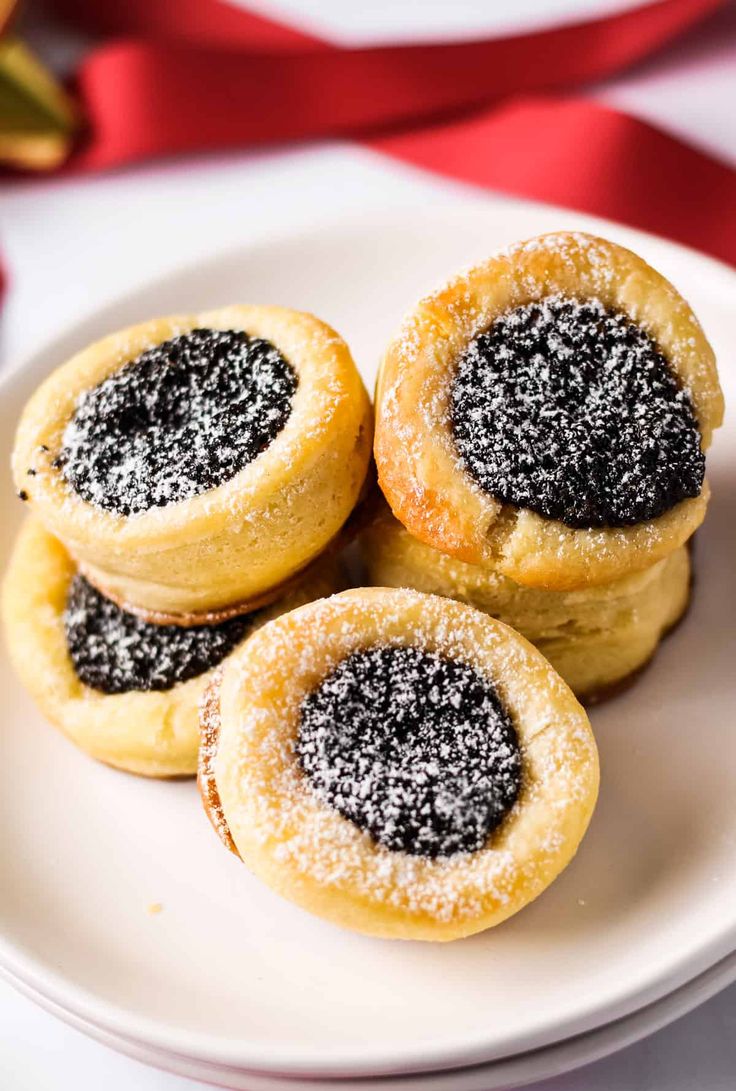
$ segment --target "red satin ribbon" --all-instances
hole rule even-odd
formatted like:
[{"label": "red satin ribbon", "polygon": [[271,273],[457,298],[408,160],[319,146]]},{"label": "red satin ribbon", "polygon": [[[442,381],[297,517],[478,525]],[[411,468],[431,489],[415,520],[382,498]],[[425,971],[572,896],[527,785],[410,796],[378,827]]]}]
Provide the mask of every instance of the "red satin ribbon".
[{"label": "red satin ribbon", "polygon": [[[309,44],[296,50],[291,31],[284,39],[288,51],[263,50],[244,43],[248,35],[258,32],[260,46],[266,33],[263,22],[244,12],[240,39],[228,46],[211,42],[233,32],[240,12],[215,0],[205,0],[197,11],[190,0],[173,4],[148,0],[147,10],[154,9],[157,38],[113,42],[94,51],[79,70],[79,88],[92,124],[92,139],[79,165],[94,170],[160,154],[365,132],[401,123],[418,123],[513,95],[596,80],[641,59],[720,6],[723,0],[663,0],[607,19],[518,36],[456,44],[341,49]],[[119,31],[138,30],[147,22],[142,0],[128,0],[106,16],[95,2],[89,12],[94,19],[116,20]],[[202,9],[208,10],[206,43],[183,41],[184,33],[195,33],[195,15],[203,24]],[[174,40],[161,41],[167,13]],[[268,39],[276,42],[276,25],[268,22]],[[89,0],[64,0],[78,10]]]},{"label": "red satin ribbon", "polygon": [[583,98],[540,98],[516,100],[463,121],[383,138],[374,143],[378,149],[425,168],[479,185],[596,214],[674,239],[736,265],[736,172],[716,159],[698,151],[642,121]]},{"label": "red satin ribbon", "polygon": [[107,3],[96,0],[51,0],[54,11],[83,31],[105,37],[134,37],[166,42],[181,41],[191,44],[283,51],[298,50],[308,45],[321,47],[327,50],[333,47],[306,32],[272,20],[226,0],[113,0]]},{"label": "red satin ribbon", "polygon": [[470,43],[341,49],[218,0],[128,0],[123,4],[101,4],[94,0],[57,0],[57,7],[93,32],[131,36],[96,48],[81,66],[77,81],[90,123],[90,136],[71,164],[72,169],[97,170],[160,155],[338,135],[358,136],[382,152],[479,184],[583,209],[668,235],[736,263],[736,171],[652,127],[590,100],[529,96],[597,80],[643,59],[722,6],[722,0],[662,0],[600,20],[530,34]]}]

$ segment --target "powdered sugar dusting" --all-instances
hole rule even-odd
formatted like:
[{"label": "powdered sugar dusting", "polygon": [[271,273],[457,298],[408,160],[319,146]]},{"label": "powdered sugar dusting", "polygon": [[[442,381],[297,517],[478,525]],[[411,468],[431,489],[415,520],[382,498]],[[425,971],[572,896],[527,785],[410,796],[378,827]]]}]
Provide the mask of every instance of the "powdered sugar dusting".
[{"label": "powdered sugar dusting", "polygon": [[521,765],[516,735],[507,713],[492,687],[471,666],[412,647],[376,647],[348,656],[303,702],[295,753],[317,796],[388,848],[430,857],[480,849],[511,807],[519,791]]},{"label": "powdered sugar dusting", "polygon": [[298,380],[292,367],[270,342],[236,331],[194,329],[150,349],[81,396],[63,435],[63,445],[57,464],[66,480],[87,502],[108,511],[128,516],[183,500],[223,484],[251,462],[285,426]]},{"label": "powdered sugar dusting", "polygon": [[[222,723],[215,771],[225,816],[247,863],[249,843],[278,863],[323,886],[343,890],[352,897],[439,921],[465,920],[492,904],[502,908],[522,883],[530,898],[546,884],[577,847],[576,815],[589,813],[597,783],[597,754],[586,716],[562,681],[525,641],[506,627],[458,603],[405,590],[363,589],[325,599],[264,627],[225,665],[222,692]],[[494,685],[517,730],[522,762],[522,788],[515,805],[481,850],[432,859],[386,848],[320,800],[301,771],[295,750],[302,699],[347,657],[365,647],[409,647],[420,648],[471,665]],[[258,663],[258,687],[247,684]]]},{"label": "powdered sugar dusting", "polygon": [[[602,568],[616,576],[615,552],[629,533],[629,527],[574,530],[547,520],[543,547],[538,514],[495,499],[469,474],[452,436],[450,398],[452,377],[462,353],[502,312],[559,294],[600,301],[607,309],[619,310],[657,342],[673,371],[683,399],[690,398],[705,450],[721,414],[721,400],[712,352],[692,311],[672,286],[634,254],[603,239],[578,232],[558,232],[516,244],[451,279],[438,290],[422,299],[405,319],[384,360],[378,388],[376,446],[379,476],[394,512],[424,541],[459,555],[471,547],[476,558],[495,561],[502,555],[518,573],[523,566],[508,559],[518,540],[536,538],[549,566],[559,545],[559,558],[578,560],[580,573],[594,569],[593,556],[606,555]],[[651,522],[637,523],[636,550],[656,552],[660,532]]]},{"label": "powdered sugar dusting", "polygon": [[185,627],[152,624],[124,610],[100,593],[82,575],[75,575],[70,584],[63,618],[67,646],[76,674],[85,685],[107,694],[141,691],[163,691],[202,674],[218,664],[229,654],[257,619],[257,613],[235,617],[219,624]]},{"label": "powdered sugar dusting", "polygon": [[608,310],[598,299],[577,300],[558,294],[509,310],[495,319],[489,330],[471,341],[459,361],[453,378],[450,411],[452,431],[464,466],[483,489],[501,501],[530,509],[572,527],[627,526],[653,519],[683,499],[699,495],[704,477],[704,458],[689,396],[677,383],[666,362],[648,335],[621,313]]}]

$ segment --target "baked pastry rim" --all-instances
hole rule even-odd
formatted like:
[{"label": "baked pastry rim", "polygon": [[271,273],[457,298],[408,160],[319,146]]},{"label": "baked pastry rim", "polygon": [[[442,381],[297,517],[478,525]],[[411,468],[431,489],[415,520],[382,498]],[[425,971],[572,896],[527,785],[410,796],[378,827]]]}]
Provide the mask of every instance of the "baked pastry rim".
[{"label": "baked pastry rim", "polygon": [[498,501],[483,491],[464,470],[454,445],[447,408],[449,393],[448,375],[465,346],[505,310],[555,292],[594,297],[625,312],[652,335],[665,352],[676,374],[691,392],[704,450],[722,419],[723,405],[713,352],[692,310],[667,280],[629,250],[588,234],[559,232],[516,244],[450,281],[445,287],[419,302],[384,355],[376,387],[376,426],[375,449],[380,484],[395,515],[419,540],[471,563],[496,567],[518,583],[553,589],[569,589],[608,581],[625,572],[648,566],[685,541],[703,520],[708,496],[707,483],[698,497],[684,500],[659,517],[632,527],[573,530],[562,523]]},{"label": "baked pastry rim", "polygon": [[[198,615],[274,596],[279,587],[314,560],[347,521],[369,471],[372,443],[372,407],[347,345],[332,328],[311,315],[279,307],[233,306],[195,315],[160,318],[114,333],[83,350],[49,376],[27,403],[18,428],[12,462],[17,486],[49,530],[59,538],[100,591],[127,605],[169,616]],[[273,342],[291,363],[300,378],[288,421],[272,443],[245,468],[223,484],[189,499],[128,517],[98,509],[78,496],[52,465],[77,396],[151,346],[198,326],[220,329],[242,329]],[[208,564],[210,579],[201,575]]]},{"label": "baked pastry rim", "polygon": [[[45,717],[83,751],[98,760],[128,772],[155,778],[195,776],[199,741],[199,703],[213,675],[220,665],[165,690],[107,694],[86,685],[77,675],[68,652],[63,620],[68,587],[77,569],[63,546],[32,516],[25,521],[18,536],[2,584],[2,610],[6,642],[17,674]],[[282,606],[281,601],[264,610],[255,623],[264,624],[279,611],[304,602],[312,585],[317,596],[336,584],[322,573],[314,573],[311,580],[293,591]],[[249,629],[234,651],[255,631]]]},{"label": "baked pastry rim", "polygon": [[[438,551],[411,536],[382,501],[373,506],[372,517],[361,536],[361,550],[369,582],[380,585],[412,588],[425,593],[444,595],[499,618],[530,640],[553,664],[586,707],[605,700],[623,691],[655,656],[660,643],[682,620],[690,603],[692,579],[689,544],[679,548],[646,569],[626,574],[609,584],[560,592],[521,587],[496,571],[472,565]],[[594,672],[589,666],[593,648],[604,665]],[[611,675],[612,655],[618,644],[618,670]]]},{"label": "baked pastry rim", "polygon": [[[513,630],[467,606],[436,596],[385,588],[359,588],[305,606],[263,627],[225,667],[211,689],[219,688],[218,737],[211,767],[224,821],[239,855],[251,870],[284,896],[330,920],[374,935],[437,940],[455,939],[497,924],[537,896],[570,861],[587,827],[597,795],[599,761],[585,711],[539,652]],[[450,630],[454,652],[487,674],[493,661],[492,678],[516,725],[524,757],[524,783],[518,802],[481,851],[434,860],[388,851],[315,797],[297,768],[293,750],[300,699],[349,652],[387,641],[447,650]],[[425,892],[425,904],[402,901],[402,882],[412,876]],[[478,889],[483,877],[463,888],[464,874],[484,868],[491,870],[495,886]],[[340,854],[339,876],[321,882],[314,866],[329,875],[328,857],[335,850]],[[387,870],[398,877],[394,894],[370,888]],[[327,858],[303,856],[308,844],[316,843]],[[525,726],[522,715],[535,716],[536,732]],[[256,684],[249,666],[258,662],[260,673]],[[252,712],[243,730],[243,706]],[[360,887],[361,875],[367,875],[368,889]],[[550,701],[554,701],[554,722],[550,722]],[[209,692],[211,714],[216,696]],[[500,647],[506,666],[499,668]]]},{"label": "baked pastry rim", "polygon": [[[46,501],[64,502],[70,525],[77,526],[92,513],[97,537],[111,537],[131,548],[151,550],[179,544],[183,533],[193,542],[248,514],[262,496],[294,485],[293,455],[299,453],[299,463],[308,466],[338,424],[331,401],[336,393],[328,388],[333,377],[319,374],[328,354],[337,371],[335,382],[353,387],[353,361],[343,340],[322,321],[309,314],[273,306],[232,305],[192,315],[175,315],[154,319],[113,333],[86,347],[49,375],[27,404],[19,424],[13,461],[17,487],[29,490],[47,513]],[[293,398],[291,415],[281,431],[254,460],[223,484],[188,499],[127,517],[90,505],[64,482],[60,471],[50,466],[77,398],[149,348],[198,327],[242,330],[270,341],[286,355],[298,375],[299,384]],[[321,426],[306,434],[301,427],[309,397],[318,399],[308,413]],[[32,465],[38,472],[30,482],[25,471]],[[49,446],[45,459],[39,458],[39,445]],[[288,337],[287,323],[299,323]]]},{"label": "baked pastry rim", "polygon": [[368,472],[361,488],[361,492],[355,506],[344,523],[318,556],[307,563],[282,582],[251,598],[221,608],[202,611],[174,612],[148,609],[128,601],[105,584],[105,580],[83,563],[78,564],[78,570],[105,596],[121,608],[152,624],[171,625],[186,627],[218,623],[270,606],[298,589],[314,575],[319,579],[326,562],[336,559],[361,532],[364,526],[371,517],[376,504],[375,495],[378,491],[375,478],[375,469],[370,462]]}]

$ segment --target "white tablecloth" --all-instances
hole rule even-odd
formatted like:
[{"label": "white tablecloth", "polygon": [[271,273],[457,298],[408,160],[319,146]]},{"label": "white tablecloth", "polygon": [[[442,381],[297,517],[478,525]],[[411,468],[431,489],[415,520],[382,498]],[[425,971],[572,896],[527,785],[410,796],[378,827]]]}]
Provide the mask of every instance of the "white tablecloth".
[{"label": "white tablecloth", "polygon": [[[0,349],[4,369],[20,366],[24,357],[66,324],[144,279],[219,248],[226,248],[352,210],[414,202],[426,194],[436,200],[453,197],[464,188],[344,144],[206,157],[137,168],[103,177],[6,184],[0,194],[1,249],[12,278],[0,325]],[[592,91],[615,105],[653,121],[730,161],[736,160],[736,7],[659,58]],[[635,5],[631,0],[517,0],[511,5],[474,0],[374,1],[362,5],[333,0],[259,0],[258,8],[345,43],[458,37],[518,29]],[[149,1069],[114,1054],[53,1019],[0,982],[0,1088],[4,1091],[132,1091],[185,1091],[202,1085]],[[730,1091],[736,1087],[736,986],[671,1027],[613,1057],[538,1087],[547,1091]]]}]

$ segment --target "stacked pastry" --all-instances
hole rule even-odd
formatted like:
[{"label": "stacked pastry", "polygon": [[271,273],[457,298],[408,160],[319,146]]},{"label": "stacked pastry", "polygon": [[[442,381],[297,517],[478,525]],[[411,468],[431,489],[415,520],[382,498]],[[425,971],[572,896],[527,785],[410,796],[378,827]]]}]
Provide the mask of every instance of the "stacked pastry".
[{"label": "stacked pastry", "polygon": [[21,677],[50,719],[93,756],[127,770],[161,777],[198,772],[203,805],[222,842],[275,890],[322,917],[373,935],[450,940],[498,924],[540,894],[573,857],[588,826],[598,791],[598,754],[587,715],[573,693],[596,695],[639,668],[686,606],[689,590],[688,540],[705,514],[704,452],[723,411],[712,353],[692,312],[667,282],[628,251],[585,235],[559,235],[528,242],[470,272],[418,306],[385,356],[377,387],[376,456],[384,498],[362,540],[374,586],[339,592],[335,555],[358,521],[352,515],[370,480],[372,408],[342,338],[312,316],[276,308],[239,307],[146,323],[104,339],[60,367],[34,394],[20,421],[14,456],[16,488],[34,512],[22,531],[5,581],[4,610],[10,649]]},{"label": "stacked pastry", "polygon": [[187,318],[160,320],[119,333],[92,346],[58,369],[33,396],[20,421],[14,456],[17,491],[34,511],[21,532],[5,582],[4,611],[9,643],[18,671],[46,714],[79,746],[106,763],[149,776],[192,774],[199,754],[199,784],[204,807],[222,841],[263,880],[298,904],[341,924],[383,936],[448,940],[497,924],[537,896],[571,860],[587,827],[599,788],[597,750],[586,714],[549,662],[518,633],[468,606],[410,590],[366,588],[336,593],[335,554],[346,538],[369,473],[373,429],[370,405],[344,341],[315,318],[278,309],[237,307]]},{"label": "stacked pastry", "polygon": [[375,453],[381,487],[390,507],[380,509],[364,543],[370,581],[389,586],[408,586],[460,599],[513,626],[537,644],[579,696],[591,701],[606,695],[637,673],[687,607],[690,585],[689,539],[704,518],[708,497],[704,453],[724,411],[713,353],[693,312],[671,284],[630,251],[588,234],[547,235],[518,245],[467,272],[419,303],[386,353],[377,384]]},{"label": "stacked pastry", "polygon": [[538,896],[571,861],[585,833],[596,802],[599,772],[595,741],[585,711],[548,661],[517,632],[471,607],[440,597],[402,589],[358,588],[305,605],[263,627],[228,660],[209,688],[204,710],[200,781],[205,807],[220,838],[269,886],[308,910],[337,923],[380,937],[447,941],[499,924]]},{"label": "stacked pastry", "polygon": [[256,628],[283,611],[336,590],[339,578],[333,555],[364,485],[371,455],[372,409],[348,348],[335,332],[312,316],[274,307],[231,307],[197,315],[160,319],[119,332],[90,346],[55,371],[31,398],[20,421],[12,463],[19,496],[34,510],[17,543],[5,583],[4,608],[9,646],[19,673],[49,718],[94,757],[130,771],[155,776],[192,775],[196,770],[199,737],[198,704],[212,674]]}]

